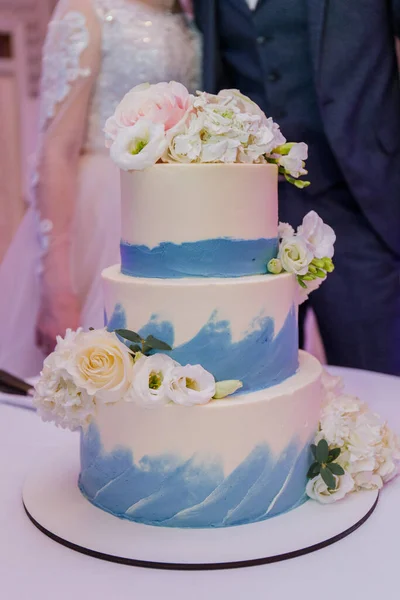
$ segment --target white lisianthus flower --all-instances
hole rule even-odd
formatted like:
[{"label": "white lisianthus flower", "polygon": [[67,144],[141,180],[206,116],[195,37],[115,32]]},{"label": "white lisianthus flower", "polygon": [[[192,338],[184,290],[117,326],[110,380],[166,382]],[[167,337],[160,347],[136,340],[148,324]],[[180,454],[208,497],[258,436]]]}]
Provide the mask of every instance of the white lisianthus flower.
[{"label": "white lisianthus flower", "polygon": [[80,428],[86,428],[90,423],[95,412],[96,406],[94,397],[89,395],[85,390],[77,387],[67,371],[59,367],[59,357],[55,351],[45,359],[40,378],[35,387],[35,392],[33,403],[40,417],[47,422],[52,421],[58,426],[74,431]]},{"label": "white lisianthus flower", "polygon": [[164,405],[169,402],[168,391],[168,387],[171,380],[171,373],[177,364],[174,360],[167,355],[159,353],[149,357],[142,355],[134,365],[132,379],[132,386],[126,399],[147,408],[152,408]]},{"label": "white lisianthus flower", "polygon": [[121,169],[126,171],[137,170],[142,170],[155,165],[162,156],[167,146],[166,136],[163,124],[155,124],[146,119],[141,119],[133,126],[120,129],[110,149],[110,155],[113,160]]},{"label": "white lisianthus flower", "polygon": [[304,168],[304,164],[307,159],[308,155],[308,146],[303,142],[293,144],[287,155],[283,155],[278,158],[278,164],[284,168],[286,172],[290,174],[292,177],[297,178],[307,173],[307,172]]},{"label": "white lisianthus flower", "polygon": [[173,81],[154,84],[144,83],[136,86],[126,94],[117,107],[113,116],[108,119],[105,125],[106,145],[109,149],[116,139],[120,130],[134,126],[138,121],[145,119],[150,123],[162,125],[165,132],[175,128],[185,121],[192,110],[193,98],[183,84]]},{"label": "white lisianthus flower", "polygon": [[336,489],[330,491],[320,475],[317,476],[309,481],[306,487],[306,493],[310,498],[323,504],[327,504],[335,502],[344,498],[346,495],[354,490],[354,480],[348,472],[341,476],[334,476],[336,481]]},{"label": "white lisianthus flower", "polygon": [[96,397],[96,401],[106,403],[113,403],[123,399],[131,383],[133,363],[133,358],[127,347],[121,343],[115,334],[102,329],[82,333],[75,339],[73,360],[66,362],[65,368],[78,388],[86,391],[88,395]]},{"label": "white lisianthus flower", "polygon": [[304,218],[302,224],[298,229],[298,233],[306,239],[313,252],[314,256],[319,259],[327,257],[332,258],[334,254],[334,246],[336,239],[335,231],[328,225],[323,222],[323,221],[315,211],[310,211]]},{"label": "white lisianthus flower", "polygon": [[294,236],[282,239],[279,249],[278,257],[280,260],[285,271],[298,275],[303,275],[307,274],[309,266],[313,258],[313,255],[306,241],[302,236],[294,235]]},{"label": "white lisianthus flower", "polygon": [[288,238],[292,237],[295,233],[294,229],[290,224],[283,222],[279,222],[278,229],[278,236],[280,239],[284,238]]},{"label": "white lisianthus flower", "polygon": [[216,392],[216,384],[213,375],[199,365],[188,365],[175,367],[170,374],[168,389],[168,395],[170,400],[177,404],[187,406],[191,406],[208,403],[214,396]]}]

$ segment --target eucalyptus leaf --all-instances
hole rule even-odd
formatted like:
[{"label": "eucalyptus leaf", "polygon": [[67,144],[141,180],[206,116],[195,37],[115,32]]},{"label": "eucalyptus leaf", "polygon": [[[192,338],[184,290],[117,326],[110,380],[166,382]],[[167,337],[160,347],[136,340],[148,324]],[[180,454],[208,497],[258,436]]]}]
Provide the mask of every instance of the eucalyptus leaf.
[{"label": "eucalyptus leaf", "polygon": [[334,476],[328,467],[321,466],[321,468],[320,473],[323,480],[327,486],[329,490],[335,490],[336,488],[336,480]]},{"label": "eucalyptus leaf", "polygon": [[335,475],[340,476],[344,475],[345,473],[344,469],[337,463],[333,463],[333,462],[327,464],[327,468],[331,471],[331,473]]},{"label": "eucalyptus leaf", "polygon": [[140,335],[138,333],[131,331],[127,329],[116,329],[115,332],[117,335],[123,338],[136,344],[140,344],[142,343],[142,339]]},{"label": "eucalyptus leaf", "polygon": [[137,353],[137,352],[141,352],[141,346],[140,346],[136,344],[132,344],[134,345],[130,345],[129,348],[132,352]]},{"label": "eucalyptus leaf", "polygon": [[315,444],[311,444],[310,449],[311,447],[312,456],[313,454],[314,459],[316,459],[316,452],[317,446]]},{"label": "eucalyptus leaf", "polygon": [[147,355],[153,348],[145,342],[144,343],[142,346],[141,350],[144,355]]},{"label": "eucalyptus leaf", "polygon": [[327,462],[329,455],[329,447],[327,442],[325,439],[321,439],[318,444],[317,446],[316,453],[316,459],[320,464],[325,463]]},{"label": "eucalyptus leaf", "polygon": [[170,345],[165,342],[158,339],[151,335],[149,335],[146,339],[145,341],[146,345],[150,347],[151,349],[160,350],[171,351],[172,347]]},{"label": "eucalyptus leaf", "polygon": [[334,461],[339,457],[341,453],[341,449],[339,448],[335,448],[331,450],[330,449],[327,462],[329,463]]},{"label": "eucalyptus leaf", "polygon": [[320,474],[321,466],[318,462],[314,462],[310,467],[307,473],[307,478],[312,479],[318,475]]}]

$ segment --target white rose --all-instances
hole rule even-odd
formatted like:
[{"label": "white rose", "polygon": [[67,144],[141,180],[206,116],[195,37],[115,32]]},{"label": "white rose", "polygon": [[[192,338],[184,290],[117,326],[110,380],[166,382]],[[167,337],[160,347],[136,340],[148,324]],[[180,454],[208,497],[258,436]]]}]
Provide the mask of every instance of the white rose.
[{"label": "white rose", "polygon": [[132,385],[128,399],[142,406],[149,408],[155,407],[169,403],[168,388],[171,378],[171,372],[178,364],[167,355],[159,353],[149,357],[143,356],[135,363],[133,370],[133,376]]},{"label": "white rose", "polygon": [[282,222],[279,222],[278,229],[278,236],[280,239],[285,238],[289,238],[293,236],[295,232],[293,228],[290,224]]},{"label": "white rose", "polygon": [[45,421],[52,421],[58,426],[75,431],[81,427],[86,428],[92,420],[96,408],[95,399],[84,390],[77,387],[72,379],[66,371],[59,367],[58,355],[54,352],[45,359],[43,368],[40,378],[35,387],[35,392],[33,403],[36,408],[39,415]]},{"label": "white rose", "polygon": [[121,343],[115,334],[102,329],[86,332],[76,338],[74,350],[74,359],[65,364],[66,369],[77,387],[84,390],[91,396],[95,396],[97,400],[106,403],[113,403],[119,400],[123,399],[131,383],[133,363],[133,359],[127,347]]},{"label": "white rose", "polygon": [[292,146],[287,155],[280,156],[278,160],[278,164],[284,168],[292,177],[297,178],[307,173],[307,172],[304,168],[304,163],[308,156],[308,145],[302,142],[301,143],[297,143]]},{"label": "white rose", "polygon": [[135,170],[142,170],[152,166],[157,163],[162,156],[167,146],[167,141],[163,124],[154,124],[146,119],[141,119],[133,126],[120,129],[110,149],[110,155],[113,160],[121,169],[126,171]]},{"label": "white rose", "polygon": [[336,238],[335,233],[331,227],[323,222],[323,221],[315,211],[310,211],[304,218],[302,224],[298,229],[298,233],[305,238],[313,251],[314,257],[319,258],[323,258],[325,257],[332,258],[334,254],[334,246]]},{"label": "white rose", "polygon": [[308,272],[308,268],[313,258],[313,255],[305,239],[301,236],[296,235],[282,240],[280,244],[278,256],[285,271],[299,275],[304,275]]},{"label": "white rose", "polygon": [[199,365],[187,365],[174,368],[170,374],[170,378],[168,388],[168,396],[174,403],[186,406],[191,406],[199,404],[206,404],[213,398],[216,392],[216,384],[213,375]]},{"label": "white rose", "polygon": [[309,497],[323,504],[327,504],[335,502],[343,498],[354,489],[354,481],[350,474],[346,473],[342,476],[334,476],[336,481],[337,486],[335,490],[330,490],[325,483],[320,475],[309,481],[306,487],[306,492]]},{"label": "white rose", "polygon": [[360,472],[353,475],[354,482],[357,489],[377,490],[383,488],[383,483],[382,478],[378,475],[371,472]]}]

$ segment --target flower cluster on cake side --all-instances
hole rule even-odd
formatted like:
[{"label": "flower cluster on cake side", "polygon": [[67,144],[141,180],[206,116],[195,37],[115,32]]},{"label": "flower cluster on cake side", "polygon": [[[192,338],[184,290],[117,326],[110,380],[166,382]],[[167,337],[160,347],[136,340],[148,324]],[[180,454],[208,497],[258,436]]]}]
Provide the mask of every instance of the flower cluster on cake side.
[{"label": "flower cluster on cake side", "polygon": [[284,223],[279,224],[278,233],[280,238],[278,257],[270,260],[267,267],[269,273],[278,274],[284,271],[295,275],[300,286],[299,304],[305,301],[310,293],[318,288],[326,278],[328,273],[334,272],[334,265],[332,260],[336,238],[334,230],[322,220],[315,211],[310,211],[304,218],[302,224],[298,227],[296,233],[291,225]]},{"label": "flower cluster on cake side", "polygon": [[[96,409],[99,404],[114,404],[118,402],[133,402],[145,409],[156,409],[170,403],[186,407],[201,405],[230,396],[240,389],[242,383],[236,380],[216,382],[212,374],[199,365],[180,365],[164,352],[172,349],[167,344],[151,336],[143,340],[137,333],[127,330],[108,331],[101,329],[87,332],[67,330],[65,338],[58,337],[55,351],[46,358],[40,378],[35,387],[34,405],[44,421],[52,421],[58,426],[72,430],[86,429],[96,416]],[[311,448],[314,458],[309,470],[306,492],[310,498],[326,504],[339,500],[348,494],[363,489],[379,489],[397,474],[400,461],[400,440],[383,421],[357,398],[344,393],[341,379],[324,372],[325,399],[315,443]]]},{"label": "flower cluster on cake side", "polygon": [[34,403],[40,416],[46,421],[53,421],[56,425],[73,430],[87,427],[95,416],[97,403],[110,404],[123,401],[133,402],[146,408],[152,408],[170,403],[186,406],[203,405],[214,399],[222,399],[236,392],[243,384],[237,380],[216,382],[214,376],[199,365],[181,365],[164,353],[152,353],[157,350],[172,350],[168,345],[152,336],[142,339],[135,332],[124,330],[110,332],[105,329],[85,331],[81,329],[75,332],[68,330],[64,338],[58,337],[56,349],[45,359],[40,378],[35,387]]},{"label": "flower cluster on cake side", "polygon": [[318,430],[315,441],[311,448],[314,460],[310,467],[308,474],[309,481],[306,490],[309,497],[324,504],[332,503],[343,498],[350,493],[364,489],[379,489],[398,474],[400,461],[400,439],[377,414],[370,411],[367,405],[358,398],[343,392],[343,380],[324,371],[323,382],[326,394]]},{"label": "flower cluster on cake side", "polygon": [[291,183],[300,188],[306,187],[310,183],[299,178],[307,174],[305,163],[309,150],[305,143],[288,143],[278,124],[266,116],[256,103],[235,89],[222,90],[218,95],[199,92],[193,97],[182,84],[173,81],[154,84],[140,84],[127,93],[105,125],[106,146],[110,148],[110,156],[120,168],[128,171],[145,169],[159,162],[178,163],[233,163],[256,164],[269,163],[276,164],[280,173]]}]

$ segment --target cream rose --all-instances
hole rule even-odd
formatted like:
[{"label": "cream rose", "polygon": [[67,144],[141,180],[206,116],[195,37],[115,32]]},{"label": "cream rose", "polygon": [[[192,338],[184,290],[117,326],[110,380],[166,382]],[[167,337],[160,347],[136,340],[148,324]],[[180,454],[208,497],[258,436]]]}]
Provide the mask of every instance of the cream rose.
[{"label": "cream rose", "polygon": [[69,362],[66,366],[76,386],[84,390],[91,396],[95,396],[97,401],[108,403],[113,403],[123,399],[131,384],[133,365],[133,359],[127,347],[121,343],[115,334],[102,329],[87,332],[76,337],[75,344],[74,360]]},{"label": "cream rose", "polygon": [[306,492],[309,497],[323,504],[327,504],[332,503],[344,498],[349,493],[353,491],[354,487],[354,479],[346,472],[342,477],[334,476],[336,481],[336,489],[332,490],[328,488],[320,475],[309,481],[306,487]]},{"label": "cream rose", "polygon": [[281,242],[279,249],[278,258],[280,259],[283,269],[288,272],[298,275],[306,275],[310,264],[313,258],[313,255],[306,241],[302,236],[296,235],[288,238],[284,238]]}]

